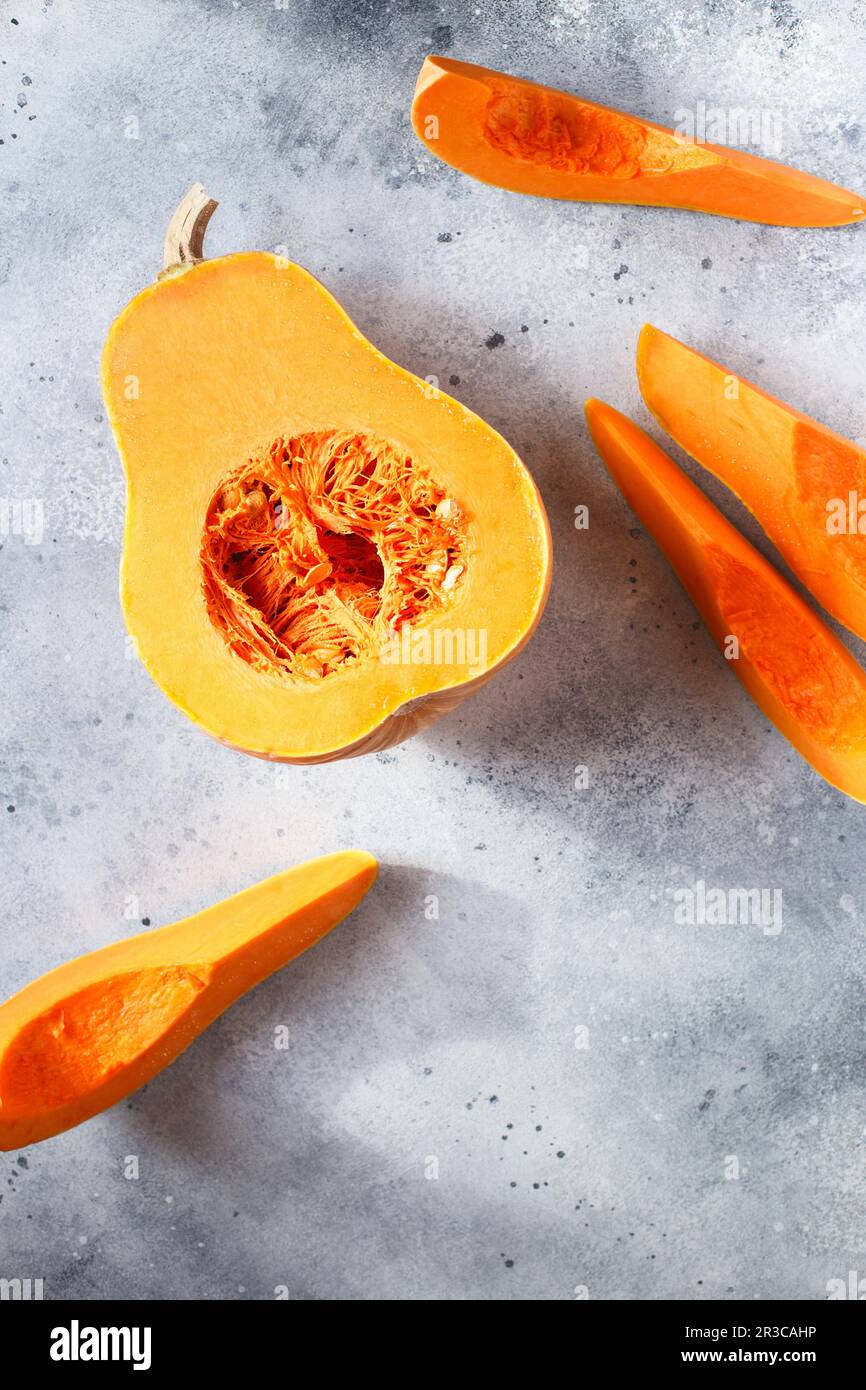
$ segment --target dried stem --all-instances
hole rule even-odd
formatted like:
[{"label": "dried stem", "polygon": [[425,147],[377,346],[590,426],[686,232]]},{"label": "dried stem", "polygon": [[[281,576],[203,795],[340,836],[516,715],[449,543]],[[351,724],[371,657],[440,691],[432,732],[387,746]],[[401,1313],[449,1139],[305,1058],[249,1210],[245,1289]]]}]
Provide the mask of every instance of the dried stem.
[{"label": "dried stem", "polygon": [[164,251],[164,271],[180,265],[193,264],[203,259],[204,238],[207,225],[218,204],[206,194],[202,185],[196,182],[189,190],[172,216],[165,238]]}]

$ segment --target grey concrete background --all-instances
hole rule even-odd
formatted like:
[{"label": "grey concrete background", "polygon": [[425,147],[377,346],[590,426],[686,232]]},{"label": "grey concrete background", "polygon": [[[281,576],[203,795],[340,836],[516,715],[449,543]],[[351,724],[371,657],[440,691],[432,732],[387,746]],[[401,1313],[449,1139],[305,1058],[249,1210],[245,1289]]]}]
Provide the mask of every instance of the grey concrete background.
[{"label": "grey concrete background", "polygon": [[[668,4],[660,0],[410,4],[157,0],[2,0],[0,7],[0,461],[0,493],[45,503],[44,543],[2,536],[1,994],[64,959],[129,933],[123,904],[136,895],[142,919],[160,926],[303,858],[356,843],[381,857],[382,881],[360,910],[312,954],[238,1004],[172,1068],[116,1111],[0,1164],[0,1276],[45,1278],[47,1297],[271,1299],[278,1285],[300,1299],[571,1299],[580,1285],[594,1298],[823,1299],[828,1280],[866,1271],[863,811],[821,782],[763,719],[724,666],[652,541],[641,533],[590,448],[579,407],[592,392],[648,421],[637,397],[632,352],[645,318],[703,348],[853,438],[864,439],[864,230],[782,231],[675,212],[559,204],[490,190],[437,163],[412,137],[407,107],[424,54],[446,50],[663,120],[700,101],[780,113],[784,159],[862,189],[866,6],[857,2]],[[210,253],[285,245],[338,296],[365,333],[399,363],[439,381],[503,432],[533,468],[549,508],[557,552],[553,593],[542,627],[521,660],[430,733],[379,757],[274,776],[274,768],[213,743],[176,712],[127,653],[116,593],[124,486],[99,394],[98,353],[112,316],[158,269],[166,217],[196,177],[222,202],[207,241]],[[709,885],[783,888],[784,931],[675,926],[672,893],[702,877]],[[752,537],[757,531],[719,487],[706,486]],[[589,532],[572,527],[576,504],[590,505]],[[574,790],[576,765],[589,765],[590,789]],[[439,895],[439,921],[425,919],[425,895]],[[287,1053],[272,1045],[278,1024],[291,1029]],[[125,1156],[138,1155],[140,1179],[124,1178]]]}]

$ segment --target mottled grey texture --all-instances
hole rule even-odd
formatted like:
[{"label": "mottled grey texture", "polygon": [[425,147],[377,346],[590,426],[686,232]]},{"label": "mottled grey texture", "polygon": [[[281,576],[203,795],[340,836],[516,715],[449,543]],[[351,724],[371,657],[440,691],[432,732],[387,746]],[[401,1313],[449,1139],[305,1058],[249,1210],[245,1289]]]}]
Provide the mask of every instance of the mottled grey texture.
[{"label": "mottled grey texture", "polygon": [[[293,1298],[570,1299],[584,1285],[592,1298],[824,1298],[827,1280],[866,1267],[863,811],[821,782],[763,719],[725,668],[662,557],[611,486],[586,438],[580,403],[596,393],[645,420],[632,369],[636,334],[648,317],[855,438],[864,436],[864,230],[782,231],[676,212],[560,204],[490,190],[437,163],[412,137],[407,114],[416,70],[431,48],[486,62],[673,123],[675,109],[702,101],[781,112],[785,160],[862,187],[866,12],[861,2],[668,4],[663,0],[358,5],[177,0],[4,0],[1,14],[0,494],[45,500],[44,544],[2,536],[2,995],[64,958],[127,934],[126,897],[156,927],[302,858],[354,843],[381,857],[382,881],[355,916],[314,952],[241,1002],[171,1069],[122,1107],[0,1166],[0,1276],[44,1277],[47,1297],[269,1298],[284,1284]],[[551,513],[557,568],[547,616],[525,655],[457,713],[411,743],[379,757],[292,772],[280,787],[270,766],[217,745],[186,722],[127,655],[116,593],[124,487],[99,393],[98,356],[111,317],[157,270],[167,214],[196,177],[223,203],[209,231],[209,252],[284,245],[334,291],[365,333],[396,361],[441,383],[500,429],[533,468]],[[701,878],[711,885],[782,887],[785,929],[676,927],[672,892]],[[706,485],[755,539],[758,532],[718,486]],[[577,503],[591,507],[589,532],[572,527]],[[141,1179],[124,1179],[124,1156],[139,1155]],[[272,1045],[277,1024],[292,1030],[287,1053]],[[426,894],[439,895],[440,920],[425,919]],[[573,789],[578,764],[589,765],[589,790]],[[739,1159],[740,1180],[725,1180],[727,1156]]]}]

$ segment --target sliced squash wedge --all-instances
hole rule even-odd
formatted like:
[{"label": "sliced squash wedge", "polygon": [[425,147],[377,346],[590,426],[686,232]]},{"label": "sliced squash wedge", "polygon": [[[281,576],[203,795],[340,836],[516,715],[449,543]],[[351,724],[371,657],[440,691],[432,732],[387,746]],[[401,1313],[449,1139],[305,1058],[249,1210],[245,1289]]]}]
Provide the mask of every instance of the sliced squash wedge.
[{"label": "sliced squash wedge", "polygon": [[474,64],[434,55],[427,58],[417,80],[411,117],[416,134],[439,159],[484,182],[525,194],[600,203],[635,204],[688,209],[766,224],[821,227],[857,223],[866,217],[865,198],[833,183],[739,149],[696,141],[651,121],[548,87]]},{"label": "sliced squash wedge", "polygon": [[660,545],[729,662],[730,667],[763,712],[822,777],[857,801],[866,802],[866,674],[834,633],[774,567],[757,551],[643,430],[607,404],[592,399],[586,403],[587,421],[599,454],[631,507]]},{"label": "sliced squash wedge", "polygon": [[289,869],[182,921],[123,940],[68,962],[32,982],[0,1006],[0,1151],[26,1147],[77,1125],[112,1106],[163,1070],[242,994],[312,946],[353,910],[375,881],[378,866],[372,856],[359,851],[341,851]]},{"label": "sliced squash wedge", "polygon": [[648,323],[640,335],[637,356],[638,379],[645,402],[663,427],[683,449],[728,486],[752,512],[792,569],[829,613],[866,640],[866,451]]}]

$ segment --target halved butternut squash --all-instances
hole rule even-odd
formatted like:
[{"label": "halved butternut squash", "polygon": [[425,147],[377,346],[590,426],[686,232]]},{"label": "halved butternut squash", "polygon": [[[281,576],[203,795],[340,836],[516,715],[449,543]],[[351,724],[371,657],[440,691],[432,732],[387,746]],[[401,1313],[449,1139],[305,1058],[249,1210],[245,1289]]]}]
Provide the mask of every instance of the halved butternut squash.
[{"label": "halved butternut squash", "polygon": [[311,947],[353,910],[375,880],[378,866],[372,856],[358,851],[346,851],[319,858],[274,876],[233,897],[170,926],[140,934],[64,964],[28,985],[0,1007],[0,1151],[26,1147],[77,1125],[115,1104],[169,1065],[213,1020],[249,989]]},{"label": "halved butternut squash", "polygon": [[864,198],[825,180],[733,147],[697,142],[653,122],[497,71],[441,56],[429,56],[420,70],[411,111],[415,133],[441,160],[486,183],[526,194],[591,202],[648,205],[689,209],[767,224],[822,227],[856,223],[866,216]]},{"label": "halved butternut squash", "polygon": [[753,513],[789,565],[829,613],[866,640],[866,451],[670,336],[647,324],[639,337],[636,368],[644,400],[661,425],[693,458],[723,481]]},{"label": "halved butternut squash", "polygon": [[267,758],[306,764],[381,749],[410,736],[459,703],[521,649],[540,618],[550,583],[550,535],[538,490],[517,455],[494,430],[452,398],[389,361],[363,337],[334,299],[308,272],[276,254],[244,253],[202,261],[204,227],[216,204],[196,185],[168,228],[164,273],[129,304],[112,326],[103,355],[103,394],[129,484],[121,588],[126,621],[144,665],[170,698],[201,727],[228,744]]},{"label": "halved butternut squash", "polygon": [[854,799],[866,803],[866,675],[844,645],[775,568],[756,550],[642,429],[607,404],[593,399],[585,404],[589,428],[600,455],[629,504],[661,546],[738,678],[765,714],[821,776]]}]

